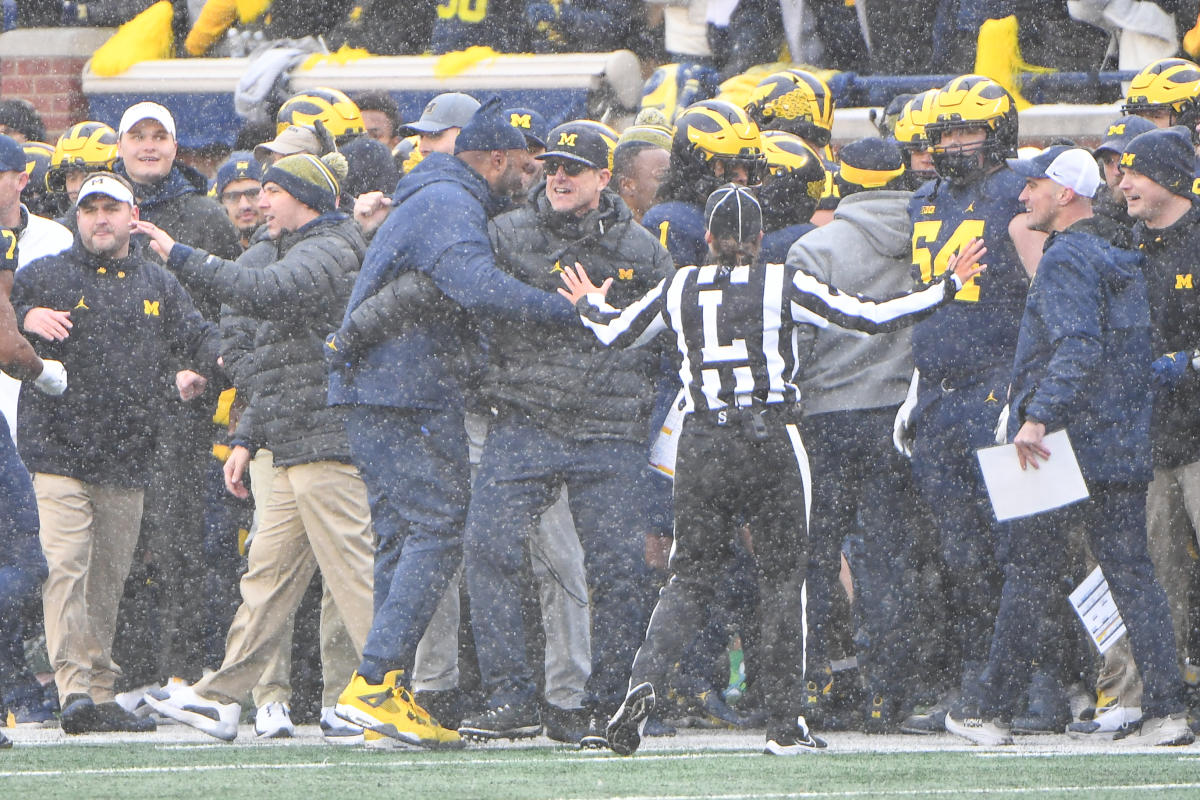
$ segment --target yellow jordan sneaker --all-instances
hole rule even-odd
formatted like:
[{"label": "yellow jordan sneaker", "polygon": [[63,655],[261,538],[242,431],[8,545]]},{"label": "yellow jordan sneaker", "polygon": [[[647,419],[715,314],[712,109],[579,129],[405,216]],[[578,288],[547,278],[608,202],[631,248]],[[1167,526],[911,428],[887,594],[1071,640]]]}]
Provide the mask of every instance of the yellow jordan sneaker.
[{"label": "yellow jordan sneaker", "polygon": [[350,683],[339,697],[335,710],[338,716],[371,731],[410,745],[431,749],[455,749],[463,747],[464,743],[456,732],[445,729],[413,700],[411,693],[400,682],[403,672],[396,669],[386,674],[382,684],[371,684],[356,672]]}]

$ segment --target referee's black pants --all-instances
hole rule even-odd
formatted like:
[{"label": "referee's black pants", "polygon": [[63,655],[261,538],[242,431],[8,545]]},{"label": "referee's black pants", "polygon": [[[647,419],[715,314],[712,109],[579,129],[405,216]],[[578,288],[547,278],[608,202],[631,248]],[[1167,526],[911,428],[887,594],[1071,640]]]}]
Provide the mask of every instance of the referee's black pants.
[{"label": "referee's black pants", "polygon": [[739,523],[749,522],[761,599],[759,613],[761,662],[752,666],[772,724],[785,724],[802,713],[803,643],[801,592],[807,564],[807,510],[810,491],[809,465],[798,428],[784,413],[767,412],[761,438],[731,410],[729,424],[717,425],[707,416],[688,416],[679,443],[674,482],[674,543],[669,565],[671,576],[654,609],[644,643],[638,651],[631,672],[631,687],[647,681],[660,692],[666,671],[675,663],[712,610],[714,593],[726,565],[734,560],[732,541]]}]

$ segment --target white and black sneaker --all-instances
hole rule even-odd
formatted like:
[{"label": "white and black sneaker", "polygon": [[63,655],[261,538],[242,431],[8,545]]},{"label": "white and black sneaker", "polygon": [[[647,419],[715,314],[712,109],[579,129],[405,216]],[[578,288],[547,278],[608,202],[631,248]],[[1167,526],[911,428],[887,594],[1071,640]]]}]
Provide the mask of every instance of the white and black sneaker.
[{"label": "white and black sneaker", "polygon": [[609,721],[605,730],[605,738],[609,747],[619,755],[627,756],[635,753],[641,744],[642,734],[647,718],[655,706],[656,700],[654,689],[650,683],[642,683],[630,689],[621,705]]},{"label": "white and black sneaker", "polygon": [[267,703],[257,708],[255,719],[255,733],[260,738],[292,738],[295,734],[295,728],[290,716],[290,709],[286,703],[276,701]]},{"label": "white and black sneaker", "polygon": [[1114,705],[1094,715],[1092,719],[1072,722],[1067,725],[1066,732],[1070,738],[1078,740],[1112,740],[1119,734],[1126,732],[1131,726],[1139,722],[1142,716],[1140,707]]},{"label": "white and black sneaker", "polygon": [[197,694],[191,686],[184,685],[173,688],[162,687],[148,691],[145,696],[146,702],[158,713],[226,741],[231,741],[236,738],[241,709],[238,703],[222,703],[204,698]]},{"label": "white and black sneaker", "polygon": [[967,705],[950,710],[945,717],[946,731],[983,746],[1013,745],[1011,725],[997,718],[985,719],[976,705]]},{"label": "white and black sneaker", "polygon": [[774,727],[768,734],[763,754],[779,756],[792,756],[822,750],[827,747],[826,741],[810,733],[804,716],[797,716],[792,723]]},{"label": "white and black sneaker", "polygon": [[324,741],[329,744],[340,745],[355,745],[364,743],[365,739],[363,728],[338,716],[332,706],[322,707],[320,719],[320,727]]}]

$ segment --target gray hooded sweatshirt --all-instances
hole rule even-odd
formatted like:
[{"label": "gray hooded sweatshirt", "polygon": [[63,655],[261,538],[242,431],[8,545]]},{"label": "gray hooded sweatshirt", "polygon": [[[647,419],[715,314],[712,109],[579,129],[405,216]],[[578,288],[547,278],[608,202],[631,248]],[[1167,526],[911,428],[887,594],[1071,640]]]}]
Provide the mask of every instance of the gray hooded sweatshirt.
[{"label": "gray hooded sweatshirt", "polygon": [[[846,293],[858,294],[873,299],[885,299],[911,290],[911,224],[907,209],[911,191],[867,190],[842,198],[831,222],[804,235],[790,248],[786,263],[797,266]],[[897,406],[905,399],[913,369],[911,328],[871,337],[832,326],[815,329],[798,343],[801,355],[809,344],[809,358],[797,360],[801,364],[800,385],[806,415]]]}]

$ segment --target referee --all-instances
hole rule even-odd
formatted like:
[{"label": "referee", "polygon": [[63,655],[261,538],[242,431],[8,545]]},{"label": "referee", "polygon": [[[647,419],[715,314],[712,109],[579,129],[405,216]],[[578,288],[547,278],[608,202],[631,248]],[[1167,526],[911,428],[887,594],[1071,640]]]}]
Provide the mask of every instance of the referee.
[{"label": "referee", "polygon": [[762,687],[768,715],[766,754],[791,755],[826,746],[810,734],[801,712],[803,645],[800,593],[806,570],[809,464],[798,429],[800,399],[795,380],[798,366],[793,337],[798,325],[838,325],[871,333],[907,326],[953,297],[958,288],[983,268],[976,263],[986,250],[977,239],[951,260],[952,276],[883,303],[846,295],[794,267],[777,264],[755,266],[762,237],[762,209],[748,189],[729,184],[709,196],[704,213],[710,266],[681,268],[623,311],[603,301],[610,282],[596,288],[580,265],[564,269],[562,294],[576,303],[585,324],[607,345],[638,346],[670,330],[681,354],[681,409],[686,415],[679,443],[674,483],[675,539],[670,560],[671,579],[658,600],[644,641],[635,658],[628,695],[607,726],[608,745],[619,754],[630,755],[640,746],[642,725],[655,704],[655,689],[703,620],[723,564],[733,557],[728,534],[741,519],[750,523],[761,595]]}]

